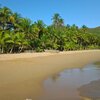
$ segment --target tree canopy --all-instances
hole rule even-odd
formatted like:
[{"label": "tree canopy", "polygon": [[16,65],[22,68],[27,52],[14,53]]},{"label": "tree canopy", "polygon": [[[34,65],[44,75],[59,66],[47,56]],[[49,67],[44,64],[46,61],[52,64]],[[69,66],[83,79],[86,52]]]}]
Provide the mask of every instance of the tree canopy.
[{"label": "tree canopy", "polygon": [[33,50],[38,52],[43,51],[46,49],[51,50],[57,50],[61,51],[65,50],[72,50],[91,49],[99,49],[100,47],[100,36],[99,34],[95,34],[89,31],[88,32],[88,27],[85,25],[84,25],[80,28],[74,24],[72,25],[67,24],[66,26],[64,23],[64,19],[57,13],[54,14],[52,18],[52,24],[48,26],[41,20],[38,20],[33,23],[31,19],[21,17],[21,15],[12,11],[12,10],[6,7],[1,7],[0,10],[0,53],[16,53],[23,52],[26,50]]}]

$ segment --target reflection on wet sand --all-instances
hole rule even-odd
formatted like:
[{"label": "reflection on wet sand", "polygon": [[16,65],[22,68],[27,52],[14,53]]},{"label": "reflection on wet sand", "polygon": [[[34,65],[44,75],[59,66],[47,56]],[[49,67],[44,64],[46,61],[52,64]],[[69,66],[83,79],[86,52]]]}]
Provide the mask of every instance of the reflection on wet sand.
[{"label": "reflection on wet sand", "polygon": [[[41,100],[91,100],[91,99],[87,98],[89,97],[83,94],[88,94],[90,93],[92,97],[92,99],[93,100],[98,100],[98,99],[100,96],[100,83],[95,83],[93,84],[97,87],[96,88],[92,85],[90,88],[88,87],[89,86],[81,88],[85,91],[83,91],[80,89],[78,88],[80,87],[91,82],[91,81],[100,79],[100,68],[99,68],[95,65],[93,64],[91,64],[87,65],[87,66],[83,68],[79,68],[69,69],[63,71],[58,74],[54,74],[54,76],[52,76],[46,80],[45,80],[43,84],[44,88],[44,94],[45,95],[41,96]],[[93,94],[92,95],[91,89],[92,89],[97,92]],[[99,97],[97,98],[98,97],[94,97],[98,95]],[[90,91],[88,90],[89,88],[90,90]],[[82,97],[86,96],[85,97],[85,98]]]}]

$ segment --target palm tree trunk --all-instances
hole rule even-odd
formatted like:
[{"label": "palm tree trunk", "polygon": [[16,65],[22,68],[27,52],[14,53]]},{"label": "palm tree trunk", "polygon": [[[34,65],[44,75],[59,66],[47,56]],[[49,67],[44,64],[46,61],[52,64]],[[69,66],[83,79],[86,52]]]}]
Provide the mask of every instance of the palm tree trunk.
[{"label": "palm tree trunk", "polygon": [[19,52],[21,53],[23,49],[23,46],[21,46]]},{"label": "palm tree trunk", "polygon": [[13,50],[13,46],[10,50],[10,52],[11,54]]},{"label": "palm tree trunk", "polygon": [[1,53],[4,53],[4,48],[2,46],[1,51]]}]

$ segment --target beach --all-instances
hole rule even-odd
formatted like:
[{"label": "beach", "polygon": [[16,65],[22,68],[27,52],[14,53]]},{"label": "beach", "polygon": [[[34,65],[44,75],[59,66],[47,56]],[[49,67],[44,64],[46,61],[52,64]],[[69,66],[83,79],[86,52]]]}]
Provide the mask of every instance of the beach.
[{"label": "beach", "polygon": [[100,50],[83,50],[81,51],[70,51],[54,53],[47,52],[41,53],[30,53],[12,54],[1,54],[0,57],[0,100],[25,100],[28,98],[33,100],[42,94],[42,81],[51,76],[65,69],[70,68],[83,67],[83,66],[93,62],[100,61]]}]

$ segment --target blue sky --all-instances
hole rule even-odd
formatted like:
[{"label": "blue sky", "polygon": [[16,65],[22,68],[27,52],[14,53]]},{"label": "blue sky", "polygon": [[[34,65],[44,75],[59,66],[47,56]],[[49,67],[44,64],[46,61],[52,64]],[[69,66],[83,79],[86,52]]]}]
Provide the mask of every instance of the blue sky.
[{"label": "blue sky", "polygon": [[7,6],[8,7],[15,12],[17,12],[19,13],[24,17],[30,18],[33,22],[40,19],[44,21],[45,24],[50,25],[52,23],[51,19],[54,13],[59,13],[64,20],[65,22],[65,24],[71,24],[69,25],[75,24],[80,27],[80,26],[84,24],[88,26],[89,27],[93,27],[100,26],[100,0],[0,0],[0,4],[3,6]]}]

